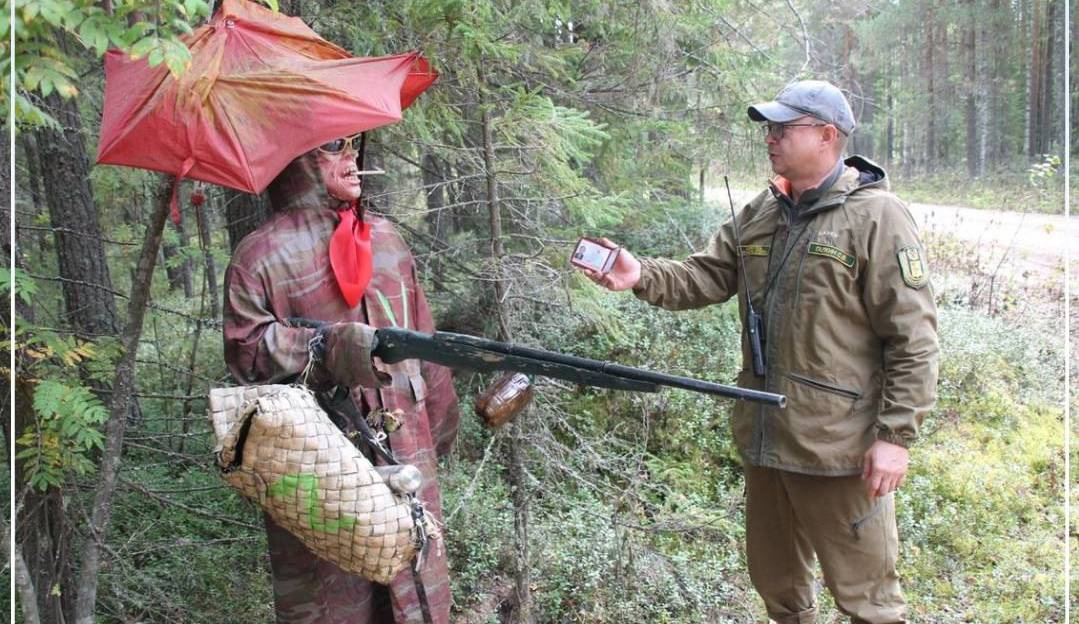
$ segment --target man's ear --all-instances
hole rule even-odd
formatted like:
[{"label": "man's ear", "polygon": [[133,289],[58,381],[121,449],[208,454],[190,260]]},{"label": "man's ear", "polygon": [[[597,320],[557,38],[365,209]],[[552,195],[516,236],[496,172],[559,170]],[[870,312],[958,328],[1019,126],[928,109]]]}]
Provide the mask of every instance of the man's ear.
[{"label": "man's ear", "polygon": [[833,125],[827,124],[822,127],[823,131],[821,135],[821,144],[822,148],[833,152],[838,138],[839,130]]}]

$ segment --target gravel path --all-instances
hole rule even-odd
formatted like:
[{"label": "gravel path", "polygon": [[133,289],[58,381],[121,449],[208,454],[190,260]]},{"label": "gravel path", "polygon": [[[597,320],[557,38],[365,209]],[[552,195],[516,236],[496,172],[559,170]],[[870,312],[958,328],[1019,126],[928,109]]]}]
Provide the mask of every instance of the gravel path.
[{"label": "gravel path", "polygon": [[[994,258],[1004,258],[1004,265],[1024,271],[1030,270],[1042,277],[1062,279],[1064,252],[1070,245],[1073,274],[1079,267],[1079,226],[1074,218],[1069,229],[1064,216],[917,203],[908,205],[919,226],[936,233],[947,232],[964,241],[975,243]],[[725,207],[727,203],[726,191],[721,187],[707,187],[705,197],[707,201],[719,202]],[[733,193],[736,205],[752,199],[754,192],[735,189]]]},{"label": "gravel path", "polygon": [[[908,206],[919,225],[930,231],[950,233],[963,240],[977,244],[996,254],[1008,254],[1005,259],[1023,268],[1029,268],[1043,274],[1050,274],[1062,270],[1065,249],[1069,247],[1079,253],[1079,227],[1073,222],[1069,229],[1065,216],[991,210],[915,203]],[[1071,253],[1073,265],[1076,260],[1077,253]]]}]

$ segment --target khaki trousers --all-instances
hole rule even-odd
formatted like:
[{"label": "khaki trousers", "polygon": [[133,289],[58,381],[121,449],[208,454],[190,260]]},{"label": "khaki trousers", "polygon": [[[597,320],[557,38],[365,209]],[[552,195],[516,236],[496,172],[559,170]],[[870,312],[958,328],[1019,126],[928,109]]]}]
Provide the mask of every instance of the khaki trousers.
[{"label": "khaki trousers", "polygon": [[745,469],[747,557],[751,581],[764,601],[770,618],[778,624],[805,624],[814,622],[816,614],[814,583],[814,554],[820,561],[825,582],[840,610],[856,624],[905,624],[905,604],[896,570],[898,543],[893,494],[872,501],[867,497],[865,484],[858,475],[835,477],[814,476],[746,465]]}]

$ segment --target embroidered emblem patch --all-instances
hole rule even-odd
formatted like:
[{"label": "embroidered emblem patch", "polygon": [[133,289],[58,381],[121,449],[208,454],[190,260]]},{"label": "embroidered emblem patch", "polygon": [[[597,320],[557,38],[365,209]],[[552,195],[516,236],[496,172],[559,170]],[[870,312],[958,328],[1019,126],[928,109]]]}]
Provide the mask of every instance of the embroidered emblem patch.
[{"label": "embroidered emblem patch", "polygon": [[745,256],[762,256],[767,257],[769,254],[769,246],[761,245],[744,245],[739,247],[740,255]]},{"label": "embroidered emblem patch", "polygon": [[856,262],[855,257],[847,253],[836,247],[816,242],[811,242],[808,249],[808,253],[833,259],[839,262],[849,268],[853,268]]},{"label": "embroidered emblem patch", "polygon": [[910,287],[916,289],[920,289],[928,283],[928,271],[920,250],[919,246],[910,246],[899,250],[897,254],[900,269],[903,280]]}]

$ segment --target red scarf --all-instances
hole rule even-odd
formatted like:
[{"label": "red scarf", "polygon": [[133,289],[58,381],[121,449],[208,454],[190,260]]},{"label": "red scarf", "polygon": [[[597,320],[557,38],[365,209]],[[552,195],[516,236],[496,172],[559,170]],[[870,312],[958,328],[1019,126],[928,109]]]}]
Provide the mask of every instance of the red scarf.
[{"label": "red scarf", "polygon": [[356,218],[355,202],[346,208],[338,211],[340,220],[332,236],[329,248],[331,265],[342,294],[350,308],[354,308],[361,300],[373,273],[371,243],[371,228],[370,224]]}]

